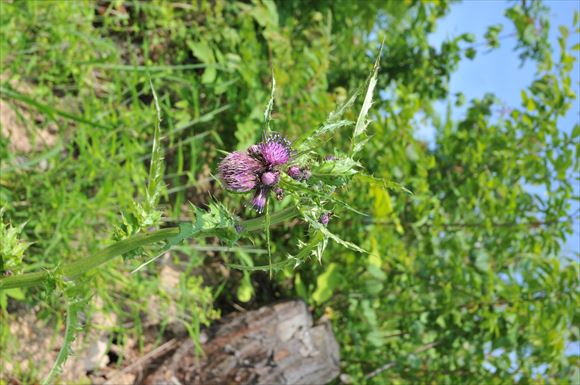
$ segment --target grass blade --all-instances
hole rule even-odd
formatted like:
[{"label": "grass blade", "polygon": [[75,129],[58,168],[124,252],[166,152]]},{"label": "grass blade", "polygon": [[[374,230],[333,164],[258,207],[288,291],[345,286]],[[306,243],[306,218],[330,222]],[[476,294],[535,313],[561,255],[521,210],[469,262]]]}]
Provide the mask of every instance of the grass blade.
[{"label": "grass blade", "polygon": [[107,130],[111,130],[113,128],[84,118],[55,108],[37,101],[32,98],[2,86],[0,86],[0,94],[3,94],[13,99],[18,100],[36,108],[38,110],[51,116],[58,115],[70,120],[80,123],[86,124],[95,127]]}]

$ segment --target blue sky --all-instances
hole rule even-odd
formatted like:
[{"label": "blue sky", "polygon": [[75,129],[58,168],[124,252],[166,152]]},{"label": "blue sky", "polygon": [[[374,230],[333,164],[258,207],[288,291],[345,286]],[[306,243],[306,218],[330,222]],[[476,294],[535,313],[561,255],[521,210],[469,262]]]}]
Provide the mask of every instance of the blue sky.
[{"label": "blue sky", "polygon": [[[500,40],[500,48],[486,54],[481,48],[473,61],[464,59],[460,64],[458,71],[452,75],[450,85],[450,95],[460,92],[464,93],[467,100],[481,97],[488,92],[494,93],[507,107],[519,107],[521,102],[520,91],[525,88],[533,81],[536,68],[534,62],[527,62],[522,68],[517,54],[513,51],[516,41],[514,37]],[[506,8],[510,6],[511,2],[496,0],[470,0],[451,5],[451,12],[438,23],[438,30],[430,36],[430,41],[436,48],[446,39],[467,32],[474,33],[477,42],[484,41],[484,35],[488,27],[493,24],[503,24],[504,28],[500,36],[512,33],[515,29],[510,21],[503,15]],[[545,4],[550,8],[550,43],[557,50],[557,26],[566,25],[572,33],[573,14],[575,10],[580,10],[580,1],[570,0],[545,0]],[[559,129],[571,133],[572,127],[580,120],[580,99],[577,99],[575,105],[559,123]],[[580,253],[580,220],[576,218],[574,224],[574,234],[569,237],[563,251],[565,255],[571,256],[575,253]],[[573,88],[580,98],[579,52],[575,51],[577,62],[572,74]],[[434,130],[430,127],[425,127],[418,132],[418,136],[430,142],[434,142]],[[437,103],[438,112],[444,117],[446,102]],[[465,111],[465,108],[454,110],[454,119],[461,118]],[[578,34],[571,33],[569,43],[574,44],[579,41]],[[572,212],[577,212],[580,206],[579,202],[572,202]],[[575,195],[580,195],[580,184],[575,180]],[[554,54],[554,61],[559,57]]]}]

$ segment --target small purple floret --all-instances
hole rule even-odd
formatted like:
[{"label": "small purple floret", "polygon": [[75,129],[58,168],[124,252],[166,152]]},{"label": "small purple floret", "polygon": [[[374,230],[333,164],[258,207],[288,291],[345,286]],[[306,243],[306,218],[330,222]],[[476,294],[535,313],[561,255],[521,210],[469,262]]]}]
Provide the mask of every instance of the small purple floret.
[{"label": "small purple floret", "polygon": [[335,156],[331,155],[327,155],[325,158],[326,161],[332,161],[338,159]]},{"label": "small purple floret", "polygon": [[262,174],[261,179],[262,183],[266,186],[271,186],[277,183],[279,179],[279,172],[271,172],[269,171]]},{"label": "small purple floret", "polygon": [[276,194],[275,195],[277,200],[282,200],[284,196],[284,192],[281,188],[277,187],[272,191]]},{"label": "small purple floret", "polygon": [[256,192],[252,200],[252,204],[253,206],[259,214],[263,213],[264,209],[266,205],[268,190],[267,188],[261,188],[256,191]]},{"label": "small purple floret", "polygon": [[261,163],[247,154],[240,152],[232,152],[221,161],[218,168],[218,175],[225,187],[227,189],[234,192],[247,192],[255,188],[258,182],[257,175],[263,167]]},{"label": "small purple floret", "polygon": [[325,226],[329,224],[331,214],[329,213],[324,213],[320,215],[319,220],[320,223]]},{"label": "small purple floret", "polygon": [[262,157],[268,166],[272,167],[279,166],[285,164],[290,160],[291,152],[290,142],[281,136],[279,135],[273,135],[258,145],[260,153]]},{"label": "small purple floret", "polygon": [[248,149],[248,154],[253,157],[257,157],[261,155],[260,152],[260,147],[257,145],[251,145]]}]

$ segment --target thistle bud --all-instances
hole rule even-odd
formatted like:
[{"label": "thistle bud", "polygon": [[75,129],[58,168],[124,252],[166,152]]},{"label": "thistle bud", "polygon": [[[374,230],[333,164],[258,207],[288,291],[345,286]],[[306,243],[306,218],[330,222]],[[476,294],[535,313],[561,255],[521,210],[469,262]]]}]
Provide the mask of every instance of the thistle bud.
[{"label": "thistle bud", "polygon": [[292,166],[287,170],[287,174],[292,178],[296,180],[300,180],[302,175],[302,171],[301,170],[298,166]]},{"label": "thistle bud", "polygon": [[268,172],[263,173],[261,177],[261,182],[266,186],[271,186],[277,183],[279,179],[279,173],[277,172],[272,172],[268,171]]},{"label": "thistle bud", "polygon": [[275,193],[276,199],[280,201],[281,200],[284,198],[284,192],[281,188],[277,187],[272,191]]}]

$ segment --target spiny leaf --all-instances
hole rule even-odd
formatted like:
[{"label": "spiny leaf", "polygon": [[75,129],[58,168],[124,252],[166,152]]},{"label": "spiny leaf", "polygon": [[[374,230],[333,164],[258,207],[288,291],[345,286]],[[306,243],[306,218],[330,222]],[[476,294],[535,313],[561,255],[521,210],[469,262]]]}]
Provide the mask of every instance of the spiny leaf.
[{"label": "spiny leaf", "polygon": [[295,147],[299,152],[306,151],[315,146],[319,138],[324,134],[332,132],[337,129],[355,123],[349,120],[340,120],[344,114],[354,103],[360,93],[360,89],[357,89],[350,97],[349,99],[342,104],[334,111],[330,113],[324,124],[320,127],[311,129],[300,137],[295,143]]},{"label": "spiny leaf", "polygon": [[271,119],[271,115],[273,108],[275,96],[276,84],[275,78],[273,72],[272,74],[272,86],[270,98],[264,112],[264,118],[265,124],[264,133],[264,137],[268,135],[271,131],[270,124]]},{"label": "spiny leaf", "polygon": [[349,99],[345,102],[336,110],[330,113],[326,123],[330,123],[335,122],[343,116],[346,111],[347,110],[353,105],[356,100],[356,99],[360,93],[360,88],[353,93]]},{"label": "spiny leaf", "polygon": [[3,218],[4,208],[0,208],[0,274],[7,270],[14,272],[20,270],[24,253],[31,244],[20,240],[23,229],[26,223],[23,223],[15,227],[14,227],[9,224],[4,224]]},{"label": "spiny leaf", "polygon": [[360,169],[362,169],[362,165],[358,162],[349,157],[345,157],[329,162],[324,162],[314,171],[315,175],[328,176],[349,176],[357,174]]},{"label": "spiny leaf", "polygon": [[[313,256],[321,261],[321,253],[318,251],[323,251],[326,246],[327,241],[323,233],[317,230],[311,237],[310,241],[307,244],[300,241],[298,245],[300,250],[295,256],[291,255],[287,255],[289,259],[294,261],[295,268],[305,261],[308,257]],[[320,247],[321,243],[324,246]]]},{"label": "spiny leaf", "polygon": [[349,249],[359,252],[364,253],[368,252],[355,244],[344,240],[339,237],[328,230],[328,228],[320,223],[317,217],[313,216],[313,210],[306,207],[299,207],[303,217],[312,227],[322,233],[326,237],[331,239],[343,246]]},{"label": "spiny leaf", "polygon": [[306,151],[316,147],[320,137],[325,134],[330,133],[340,128],[353,124],[354,122],[347,120],[338,120],[336,121],[328,121],[323,125],[317,129],[310,131],[303,135],[300,139],[296,141],[296,151],[301,152]]},{"label": "spiny leaf", "polygon": [[337,198],[332,194],[333,190],[329,191],[322,191],[322,192],[312,188],[312,186],[306,186],[302,183],[294,180],[290,178],[283,178],[280,183],[284,190],[291,191],[301,192],[305,194],[309,194],[318,198],[323,202],[327,201],[339,205],[352,212],[363,216],[367,216],[369,215],[356,209],[345,202]]},{"label": "spiny leaf", "polygon": [[368,86],[360,113],[356,122],[353,134],[353,143],[351,153],[354,154],[361,150],[364,143],[364,137],[360,137],[366,132],[367,127],[370,122],[367,117],[369,109],[372,105],[373,94],[376,85],[380,59],[382,51],[383,45],[382,43],[378,55],[368,82]]},{"label": "spiny leaf", "polygon": [[88,301],[88,297],[75,297],[68,299],[65,334],[62,346],[55,362],[49,373],[43,382],[43,385],[53,384],[57,376],[62,373],[62,369],[68,358],[73,353],[72,349],[72,345],[79,331],[83,329],[79,321],[79,315]]},{"label": "spiny leaf", "polygon": [[195,212],[195,218],[193,223],[180,223],[179,228],[180,232],[176,235],[167,239],[166,244],[155,252],[155,256],[149,259],[131,272],[135,273],[141,270],[146,266],[155,261],[173,246],[180,244],[184,240],[192,237],[203,232],[209,235],[218,235],[224,241],[234,242],[238,237],[234,230],[235,226],[235,219],[223,204],[216,202],[209,203],[209,211],[204,211],[192,205]]}]

